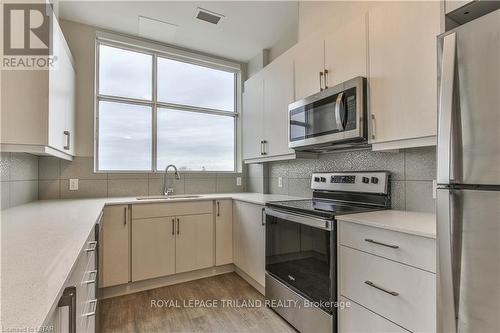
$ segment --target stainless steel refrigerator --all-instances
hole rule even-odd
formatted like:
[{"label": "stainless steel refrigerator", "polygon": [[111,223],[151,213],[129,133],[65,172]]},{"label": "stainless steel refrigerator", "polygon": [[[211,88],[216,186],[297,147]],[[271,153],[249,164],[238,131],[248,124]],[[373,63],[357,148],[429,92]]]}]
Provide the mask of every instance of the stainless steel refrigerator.
[{"label": "stainless steel refrigerator", "polygon": [[438,332],[500,332],[500,10],[496,10],[450,31],[438,37],[439,91],[438,141],[437,158],[438,163],[437,183],[438,291]]}]

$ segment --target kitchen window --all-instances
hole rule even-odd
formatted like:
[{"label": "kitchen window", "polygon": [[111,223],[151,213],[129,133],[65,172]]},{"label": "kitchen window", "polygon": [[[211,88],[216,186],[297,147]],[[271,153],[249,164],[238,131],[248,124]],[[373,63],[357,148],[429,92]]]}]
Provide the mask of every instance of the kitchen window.
[{"label": "kitchen window", "polygon": [[237,105],[239,68],[208,61],[206,57],[198,59],[191,54],[187,58],[185,52],[180,56],[175,53],[105,41],[98,40],[96,44],[96,145],[95,163],[96,170],[107,172],[113,171],[146,172],[162,171],[169,164],[175,164],[179,170],[201,172],[237,172],[237,138],[238,114]]}]

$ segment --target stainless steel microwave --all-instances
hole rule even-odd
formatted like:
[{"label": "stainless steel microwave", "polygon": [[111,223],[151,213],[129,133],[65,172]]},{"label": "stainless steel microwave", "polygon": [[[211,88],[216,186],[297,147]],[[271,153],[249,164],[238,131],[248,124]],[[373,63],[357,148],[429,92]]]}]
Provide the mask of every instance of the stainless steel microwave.
[{"label": "stainless steel microwave", "polygon": [[315,151],[341,149],[359,145],[367,144],[366,97],[366,79],[362,77],[357,77],[340,84],[326,89],[316,94],[291,104],[288,109],[289,147],[296,150],[309,151]]}]

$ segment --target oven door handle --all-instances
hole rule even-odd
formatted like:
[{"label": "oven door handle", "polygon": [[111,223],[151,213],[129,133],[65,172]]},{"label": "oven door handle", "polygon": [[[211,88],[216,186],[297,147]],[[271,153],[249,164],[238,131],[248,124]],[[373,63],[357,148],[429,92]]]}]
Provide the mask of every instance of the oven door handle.
[{"label": "oven door handle", "polygon": [[308,216],[279,211],[266,207],[265,212],[266,216],[275,217],[285,220],[302,224],[316,228],[329,231],[333,231],[333,224],[331,220],[322,219]]}]

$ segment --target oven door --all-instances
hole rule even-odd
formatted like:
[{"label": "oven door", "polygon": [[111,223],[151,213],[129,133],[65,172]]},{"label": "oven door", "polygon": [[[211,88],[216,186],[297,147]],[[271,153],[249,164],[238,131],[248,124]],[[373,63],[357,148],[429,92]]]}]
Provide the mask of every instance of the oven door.
[{"label": "oven door", "polygon": [[279,211],[274,209],[266,208],[266,272],[294,291],[312,302],[320,302],[319,307],[328,313],[333,314],[332,303],[335,299],[336,291],[336,240],[335,221],[327,220]]},{"label": "oven door", "polygon": [[357,140],[361,141],[366,140],[366,132],[364,124],[365,105],[364,100],[364,89],[365,81],[361,76],[337,86],[329,88],[319,93],[289,105],[289,147],[296,149],[316,145],[330,145],[336,142],[350,141]]}]

